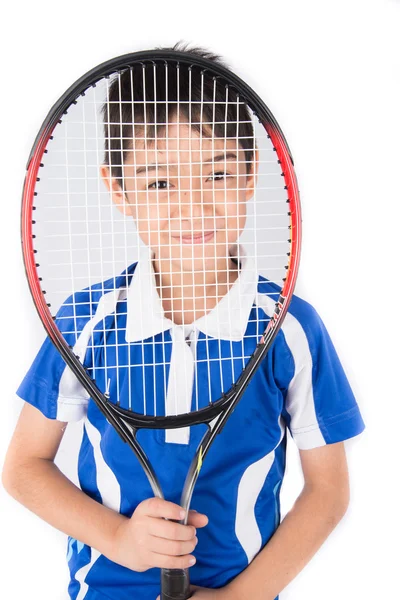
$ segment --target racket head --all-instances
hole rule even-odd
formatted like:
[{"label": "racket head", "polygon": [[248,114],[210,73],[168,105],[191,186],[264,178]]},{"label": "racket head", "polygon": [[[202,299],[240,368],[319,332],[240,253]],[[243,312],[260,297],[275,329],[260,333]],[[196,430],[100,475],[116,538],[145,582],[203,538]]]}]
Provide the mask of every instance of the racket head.
[{"label": "racket head", "polygon": [[[224,66],[203,57],[173,50],[152,50],[121,56],[106,62],[90,71],[69,88],[49,112],[37,136],[28,161],[22,204],[22,242],[25,267],[34,302],[47,333],[90,396],[114,420],[121,416],[136,427],[174,428],[201,422],[209,422],[229,405],[240,389],[244,388],[273,342],[288,309],[295,285],[300,259],[301,229],[300,201],[292,157],[283,133],[269,109],[248,85]],[[142,131],[157,120],[157,105],[174,106],[176,137],[169,135],[172,124],[165,109],[161,125],[165,134],[143,135],[145,163],[149,163],[149,146],[166,141],[175,159],[174,166],[196,168],[197,160],[180,161],[176,141],[200,146],[200,157],[206,142],[214,150],[227,152],[233,141],[243,155],[243,136],[232,134],[233,126],[238,134],[249,116],[254,133],[246,165],[258,156],[258,180],[254,195],[246,204],[246,227],[240,231],[240,242],[251,249],[246,253],[258,260],[255,270],[257,277],[262,258],[266,259],[264,283],[274,285],[268,296],[274,302],[268,319],[256,324],[246,348],[243,341],[222,340],[206,334],[195,342],[205,347],[203,363],[208,380],[220,378],[218,389],[186,410],[165,411],[171,356],[166,360],[161,347],[172,343],[163,333],[156,348],[162,359],[153,360],[149,371],[145,360],[141,365],[144,383],[161,369],[163,382],[157,399],[132,406],[131,401],[122,402],[118,391],[110,394],[108,387],[109,378],[88,367],[75,345],[82,333],[82,325],[77,324],[74,331],[62,332],[60,317],[68,298],[86,288],[90,289],[87,304],[92,304],[92,288],[100,282],[100,291],[115,295],[123,285],[128,289],[133,275],[128,266],[135,263],[130,246],[134,225],[132,216],[115,212],[115,192],[107,190],[99,175],[99,167],[106,165],[110,173],[117,164],[110,155],[119,156],[120,171],[125,169],[125,137],[134,144],[135,135],[125,136],[126,119],[110,121],[110,91],[117,94],[120,116],[124,103],[129,104],[133,121]],[[222,114],[216,98],[222,97],[225,92],[225,102],[219,100],[226,115],[233,106],[236,111],[236,120],[228,116],[216,123],[215,114]],[[196,98],[179,96],[184,78],[192,83],[196,79],[197,91],[189,85],[189,94],[195,92]],[[220,366],[235,346],[239,347],[228,369],[229,375]],[[197,127],[189,137],[180,135],[179,111],[184,114],[184,124],[190,131]],[[68,323],[79,321],[79,302],[72,301],[72,316],[68,314]],[[156,82],[162,72],[166,94],[158,101]],[[123,77],[133,85],[127,100],[122,99]],[[199,193],[187,172],[177,182],[190,182],[190,194]],[[208,190],[212,198],[230,193],[225,182],[221,190]],[[129,189],[135,177],[123,177],[122,187],[135,195],[135,190]],[[205,265],[204,256],[195,256],[194,243],[183,249]],[[108,218],[113,228],[123,223],[120,230],[104,233],[104,225]],[[137,80],[138,73],[143,75],[139,93],[132,82],[132,73]],[[107,141],[109,123],[121,130]],[[214,362],[207,355],[207,345],[214,344]],[[151,200],[160,212],[159,190]],[[122,369],[116,360],[108,367],[115,373]],[[106,240],[110,246],[110,253],[105,258],[100,248],[107,245]],[[195,358],[194,389],[200,362]],[[169,83],[173,80],[176,90],[172,99]],[[90,267],[81,269],[82,255]],[[128,359],[125,370],[132,371],[132,362]],[[237,173],[244,165],[236,158]],[[144,353],[143,339],[125,345],[141,344]],[[118,179],[122,173],[110,176],[110,182]],[[155,344],[152,340],[148,347],[155,353]],[[134,383],[130,383],[128,393],[131,398]],[[243,190],[236,184],[236,197]],[[211,123],[203,118],[205,114],[211,115]],[[240,249],[235,259],[240,267]],[[70,256],[57,262],[55,256]],[[89,265],[95,254],[97,265]],[[247,116],[240,118],[243,105]],[[192,156],[193,145],[185,151]],[[117,326],[115,346],[120,334]],[[149,395],[156,396],[155,388]],[[98,213],[97,221],[91,216]],[[203,124],[207,131],[202,135]]]}]

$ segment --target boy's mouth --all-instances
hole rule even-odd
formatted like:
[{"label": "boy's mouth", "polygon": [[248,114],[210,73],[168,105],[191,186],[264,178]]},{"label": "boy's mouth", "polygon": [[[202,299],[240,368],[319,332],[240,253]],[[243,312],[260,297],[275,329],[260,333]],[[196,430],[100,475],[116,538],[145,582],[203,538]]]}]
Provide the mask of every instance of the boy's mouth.
[{"label": "boy's mouth", "polygon": [[204,232],[191,232],[193,233],[186,232],[182,234],[176,235],[172,235],[173,239],[177,240],[183,244],[203,244],[211,241],[214,237],[216,231],[208,231]]}]

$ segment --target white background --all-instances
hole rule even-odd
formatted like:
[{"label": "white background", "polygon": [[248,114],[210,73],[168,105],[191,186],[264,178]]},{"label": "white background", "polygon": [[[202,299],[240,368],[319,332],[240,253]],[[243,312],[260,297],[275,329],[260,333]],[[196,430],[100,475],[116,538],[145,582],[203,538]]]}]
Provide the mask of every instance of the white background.
[{"label": "white background", "polygon": [[[25,165],[34,137],[49,108],[73,81],[98,63],[116,55],[184,40],[205,46],[218,53],[265,99],[284,131],[294,156],[303,202],[304,243],[298,293],[314,305],[328,328],[360,405],[367,428],[363,435],[347,443],[353,501],[344,519],[306,569],[281,594],[282,600],[335,600],[395,598],[398,593],[399,485],[397,426],[399,419],[399,375],[398,261],[400,98],[400,2],[395,0],[336,0],[328,3],[315,0],[264,0],[260,2],[182,2],[74,1],[66,3],[40,1],[8,3],[8,17],[3,11],[1,120],[2,216],[0,220],[2,332],[0,450],[0,466],[22,404],[14,392],[44,337],[27,289],[20,252],[19,223],[20,199]],[[0,559],[3,590],[7,599],[62,600],[67,599],[66,539],[8,497],[0,487]],[[287,477],[282,500],[285,513],[302,487],[297,451],[290,444]],[[71,458],[64,449],[60,462],[72,476]]]}]

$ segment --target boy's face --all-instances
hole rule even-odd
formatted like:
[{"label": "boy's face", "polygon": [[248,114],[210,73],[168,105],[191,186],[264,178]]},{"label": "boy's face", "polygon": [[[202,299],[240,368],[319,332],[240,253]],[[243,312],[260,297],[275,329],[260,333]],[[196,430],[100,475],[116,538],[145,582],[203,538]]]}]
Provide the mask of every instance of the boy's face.
[{"label": "boy's face", "polygon": [[123,169],[125,195],[115,179],[111,180],[108,168],[102,167],[103,178],[107,186],[113,193],[113,200],[121,211],[133,217],[142,241],[152,249],[162,271],[214,271],[227,268],[230,247],[235,244],[245,225],[246,217],[246,204],[254,192],[254,170],[247,175],[246,171],[245,154],[234,138],[200,137],[199,133],[181,120],[180,125],[173,119],[168,125],[168,129],[155,141],[136,137]]}]

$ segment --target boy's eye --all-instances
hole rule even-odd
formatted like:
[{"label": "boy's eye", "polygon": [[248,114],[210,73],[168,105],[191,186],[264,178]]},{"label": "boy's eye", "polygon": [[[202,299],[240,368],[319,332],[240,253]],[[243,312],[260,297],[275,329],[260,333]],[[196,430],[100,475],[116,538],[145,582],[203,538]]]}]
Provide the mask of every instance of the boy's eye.
[{"label": "boy's eye", "polygon": [[[166,190],[169,186],[169,182],[166,180],[157,180],[148,185],[148,189],[159,190]],[[224,171],[221,171],[211,174],[208,178],[209,181],[221,181],[233,175],[229,173]]]},{"label": "boy's eye", "polygon": [[168,185],[168,182],[164,180],[159,180],[154,182],[148,186],[148,189],[156,189],[163,190],[167,189]]},{"label": "boy's eye", "polygon": [[222,171],[218,172],[216,172],[209,176],[209,180],[214,179],[214,181],[221,181],[223,178],[228,177],[229,177],[230,174],[226,172]]}]

